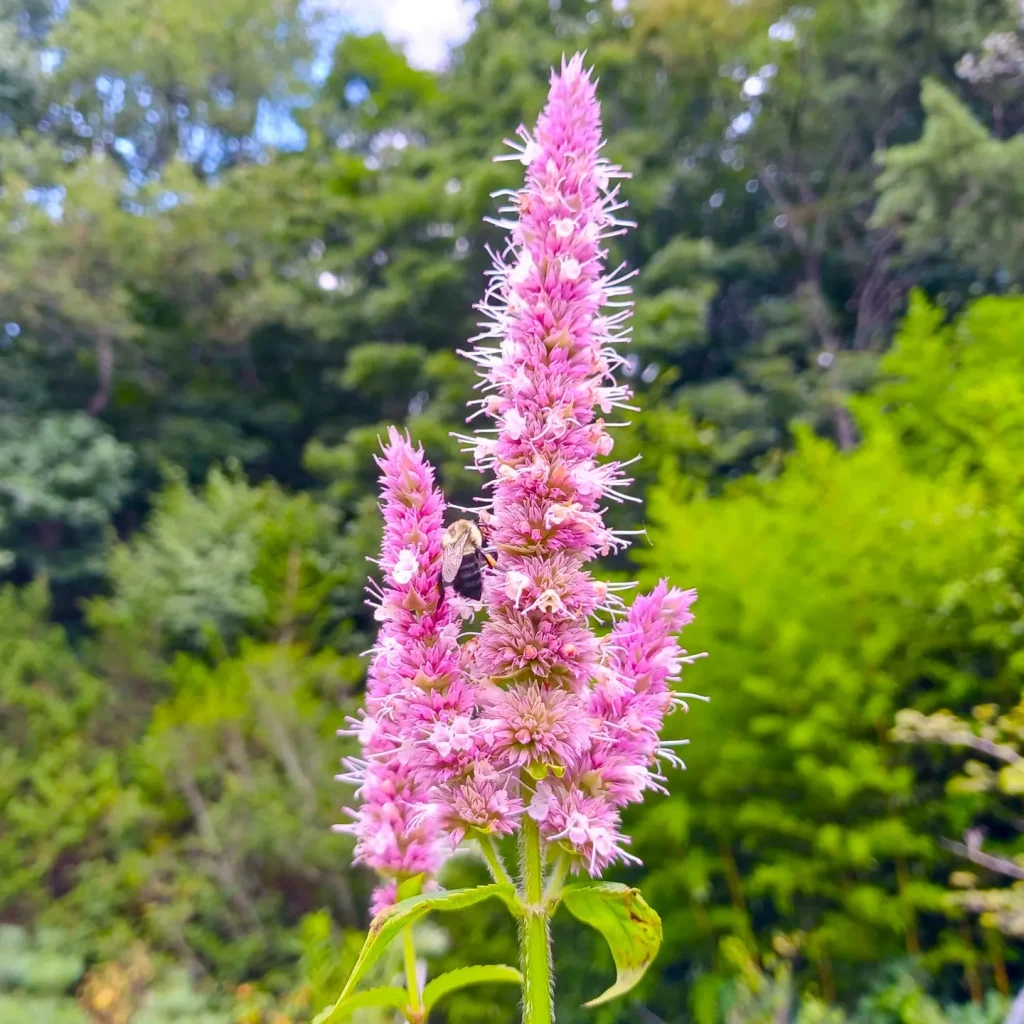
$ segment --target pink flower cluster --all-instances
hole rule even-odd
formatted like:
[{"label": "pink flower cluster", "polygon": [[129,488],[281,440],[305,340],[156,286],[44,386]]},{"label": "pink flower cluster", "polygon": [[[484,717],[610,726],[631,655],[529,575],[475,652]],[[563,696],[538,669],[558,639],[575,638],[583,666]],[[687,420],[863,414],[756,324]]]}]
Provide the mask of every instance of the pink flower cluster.
[{"label": "pink flower cluster", "polygon": [[[548,102],[532,134],[522,127],[514,155],[526,166],[526,187],[505,193],[509,243],[496,259],[481,311],[486,317],[469,357],[479,365],[484,395],[475,414],[493,417],[497,430],[461,437],[494,491],[478,518],[497,556],[497,568],[486,571],[483,598],[487,617],[478,634],[459,646],[455,637],[468,604],[438,589],[443,504],[421,455],[393,432],[383,460],[386,528],[382,561],[386,584],[377,613],[383,623],[371,671],[360,776],[363,802],[355,828],[360,859],[393,876],[437,865],[437,838],[511,833],[528,813],[547,841],[571,857],[571,866],[597,875],[615,859],[633,860],[621,828],[621,808],[662,785],[658,764],[679,761],[658,737],[664,715],[683,699],[670,688],[688,657],[675,640],[697,595],[661,584],[626,610],[616,587],[594,579],[585,565],[626,543],[604,524],[604,502],[626,498],[624,466],[604,459],[614,448],[605,418],[632,396],[612,375],[624,361],[615,347],[629,340],[629,272],[605,270],[605,240],[626,230],[616,179],[626,176],[602,157],[600,113],[591,76],[577,55],[553,75]],[[603,613],[616,621],[610,632],[600,638],[590,624]]]},{"label": "pink flower cluster", "polygon": [[360,808],[348,811],[354,823],[335,828],[356,835],[355,860],[368,864],[388,881],[375,897],[375,910],[393,901],[397,881],[422,873],[434,874],[442,861],[443,848],[438,815],[429,798],[429,778],[412,759],[420,721],[435,703],[451,699],[462,688],[458,639],[460,624],[457,606],[440,602],[438,586],[445,501],[434,483],[434,474],[425,457],[393,428],[379,460],[385,523],[380,565],[385,582],[375,597],[375,616],[381,624],[369,671],[364,716],[352,722],[364,756],[345,761],[350,773],[339,778],[359,785]]}]

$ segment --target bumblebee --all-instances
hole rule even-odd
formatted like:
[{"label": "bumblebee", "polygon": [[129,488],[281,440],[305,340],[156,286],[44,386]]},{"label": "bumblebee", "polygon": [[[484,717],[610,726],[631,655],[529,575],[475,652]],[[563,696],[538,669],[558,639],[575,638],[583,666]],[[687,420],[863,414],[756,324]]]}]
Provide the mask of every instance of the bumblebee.
[{"label": "bumblebee", "polygon": [[442,537],[442,561],[441,582],[442,592],[450,587],[459,595],[470,600],[479,601],[482,595],[482,570],[485,563],[494,569],[496,561],[484,548],[484,539],[480,527],[468,520],[461,519],[449,524]]}]

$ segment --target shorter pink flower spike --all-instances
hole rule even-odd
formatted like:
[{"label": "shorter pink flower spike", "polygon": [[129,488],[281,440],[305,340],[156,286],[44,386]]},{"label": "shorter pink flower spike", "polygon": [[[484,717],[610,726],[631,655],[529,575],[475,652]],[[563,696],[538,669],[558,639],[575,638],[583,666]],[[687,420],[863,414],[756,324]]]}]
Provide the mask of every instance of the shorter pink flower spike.
[{"label": "shorter pink flower spike", "polygon": [[355,861],[367,864],[386,878],[407,877],[422,873],[432,874],[439,865],[436,814],[425,792],[402,762],[401,751],[398,747],[387,757],[376,755],[362,765],[362,783],[358,791],[362,803],[354,813],[356,842]]},{"label": "shorter pink flower spike", "polygon": [[382,623],[368,673],[365,717],[352,723],[363,747],[363,759],[349,759],[347,780],[357,783],[361,806],[353,812],[354,824],[344,827],[356,836],[355,857],[389,880],[436,872],[444,856],[437,809],[429,797],[430,779],[424,779],[410,755],[414,740],[429,719],[431,703],[456,688],[460,672],[459,621],[454,611],[442,603],[439,585],[445,504],[423,452],[392,428],[380,458],[384,527],[380,562],[385,581],[375,593],[376,618]]}]

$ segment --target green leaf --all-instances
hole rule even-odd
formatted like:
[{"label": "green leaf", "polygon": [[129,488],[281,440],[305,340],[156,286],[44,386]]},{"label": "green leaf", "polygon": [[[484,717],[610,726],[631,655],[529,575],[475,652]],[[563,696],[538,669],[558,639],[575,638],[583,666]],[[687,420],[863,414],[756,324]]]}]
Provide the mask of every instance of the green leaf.
[{"label": "green leaf", "polygon": [[468,889],[445,890],[422,893],[405,899],[386,909],[371,922],[366,940],[336,1005],[325,1015],[321,1015],[314,1024],[328,1024],[336,1019],[334,1014],[342,1008],[360,980],[390,944],[406,927],[410,927],[433,910],[451,911],[465,908],[492,897],[499,897],[515,912],[517,898],[514,885],[509,884],[491,884]]},{"label": "green leaf", "polygon": [[586,1003],[587,1008],[597,1006],[626,993],[637,984],[656,955],[661,943],[662,927],[660,917],[646,902],[638,890],[619,883],[602,882],[594,884],[586,883],[567,886],[562,892],[561,901],[575,917],[601,933],[609,945],[617,971],[616,982],[602,994]]},{"label": "green leaf", "polygon": [[401,1009],[407,1005],[409,996],[405,989],[390,986],[376,988],[353,994],[324,1010],[313,1019],[312,1024],[326,1024],[331,1020],[341,1020],[344,1016],[359,1009],[372,1008],[386,1008]]},{"label": "green leaf", "polygon": [[398,885],[396,893],[396,902],[401,902],[408,898],[419,894],[422,890],[423,884],[425,877],[425,873],[421,873],[406,879]]},{"label": "green leaf", "polygon": [[428,1012],[441,998],[454,991],[471,985],[490,983],[508,983],[522,985],[523,977],[517,969],[506,965],[475,965],[455,969],[439,976],[427,984],[423,992],[423,1005]]}]

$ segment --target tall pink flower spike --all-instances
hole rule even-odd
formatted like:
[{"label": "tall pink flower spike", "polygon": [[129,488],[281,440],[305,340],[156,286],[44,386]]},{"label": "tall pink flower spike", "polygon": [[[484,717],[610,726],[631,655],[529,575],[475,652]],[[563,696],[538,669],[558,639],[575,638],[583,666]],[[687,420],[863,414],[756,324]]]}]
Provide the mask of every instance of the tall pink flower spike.
[{"label": "tall pink flower spike", "polygon": [[496,222],[510,231],[508,246],[494,262],[491,286],[480,308],[487,318],[473,353],[489,396],[481,401],[482,410],[497,420],[497,438],[468,438],[478,469],[495,473],[490,529],[500,558],[484,593],[490,620],[481,628],[477,671],[499,687],[488,713],[495,722],[494,768],[522,777],[523,799],[546,840],[560,844],[572,855],[573,867],[597,875],[615,859],[635,860],[620,829],[620,808],[661,784],[655,769],[659,759],[678,760],[656,737],[673,700],[669,688],[686,658],[673,635],[692,618],[687,610],[696,596],[661,584],[651,596],[639,599],[610,635],[599,640],[587,620],[601,609],[615,615],[623,606],[608,585],[594,580],[584,565],[626,544],[604,525],[602,502],[626,499],[624,466],[598,460],[614,448],[604,416],[629,407],[630,390],[616,383],[612,371],[624,363],[615,346],[628,341],[630,271],[605,272],[606,240],[633,225],[617,216],[624,207],[616,180],[627,176],[601,156],[601,122],[594,82],[578,54],[553,75],[547,104],[532,135],[521,127],[517,156],[526,166],[526,185],[502,211],[518,218]]},{"label": "tall pink flower spike", "polygon": [[[629,341],[630,271],[605,271],[606,240],[627,230],[617,180],[628,176],[601,156],[601,125],[595,85],[578,54],[552,76],[548,100],[533,134],[521,127],[513,155],[527,167],[525,188],[504,192],[508,243],[494,263],[481,311],[485,318],[468,356],[478,365],[484,396],[472,416],[493,417],[498,429],[460,436],[480,472],[493,474],[491,500],[478,511],[481,524],[497,552],[497,568],[486,572],[482,603],[487,615],[478,635],[457,646],[461,621],[476,609],[439,586],[443,504],[423,455],[392,430],[383,460],[385,535],[381,564],[386,579],[375,614],[383,622],[371,669],[365,721],[359,724],[364,757],[349,764],[363,800],[354,824],[358,857],[391,879],[438,868],[440,839],[514,832],[528,813],[547,842],[569,856],[571,869],[597,876],[614,860],[635,861],[621,828],[621,808],[664,786],[660,763],[682,765],[671,746],[658,739],[664,716],[688,696],[671,691],[689,657],[675,637],[689,621],[696,594],[661,583],[627,610],[617,592],[630,586],[595,581],[586,565],[628,543],[604,524],[604,502],[627,500],[624,464],[604,460],[614,448],[605,417],[628,406],[632,393],[612,376],[624,362],[616,347]],[[600,638],[590,624],[604,613],[616,622]]]}]

